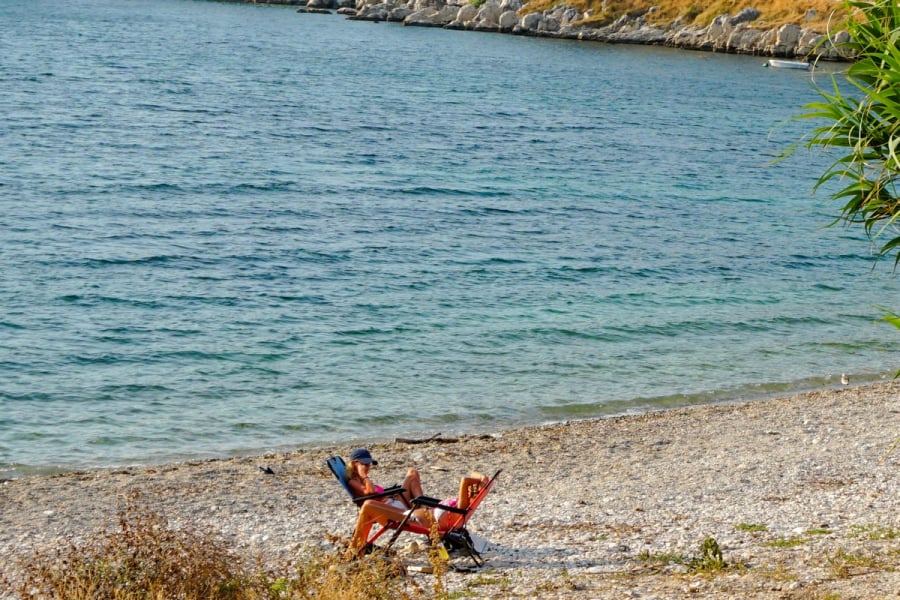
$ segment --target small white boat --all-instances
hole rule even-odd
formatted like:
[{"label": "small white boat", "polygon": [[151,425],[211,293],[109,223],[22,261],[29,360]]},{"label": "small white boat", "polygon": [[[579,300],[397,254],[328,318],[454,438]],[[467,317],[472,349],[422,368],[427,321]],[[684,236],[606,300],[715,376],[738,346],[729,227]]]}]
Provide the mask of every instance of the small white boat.
[{"label": "small white boat", "polygon": [[770,67],[808,70],[810,67],[810,63],[805,61],[801,61],[778,59],[769,59],[764,66]]}]

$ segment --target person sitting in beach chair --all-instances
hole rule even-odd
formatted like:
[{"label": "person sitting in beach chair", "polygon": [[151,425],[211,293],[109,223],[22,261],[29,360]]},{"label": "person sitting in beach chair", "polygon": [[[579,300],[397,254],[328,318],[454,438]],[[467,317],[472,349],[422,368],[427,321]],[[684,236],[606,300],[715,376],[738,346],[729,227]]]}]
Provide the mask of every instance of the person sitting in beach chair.
[{"label": "person sitting in beach chair", "polygon": [[[458,497],[440,501],[423,495],[419,473],[414,469],[408,470],[403,489],[397,486],[385,489],[372,483],[368,475],[372,466],[377,464],[367,449],[357,449],[351,453],[349,465],[344,466],[341,457],[333,457],[328,460],[328,466],[360,507],[356,525],[350,544],[351,555],[359,555],[371,549],[375,540],[388,530],[394,529],[395,533],[388,543],[389,547],[403,530],[429,535],[434,524],[443,541],[461,545],[477,564],[481,564],[478,552],[473,546],[465,525],[477,506],[493,485],[500,470],[490,479],[479,473],[473,473],[461,479]],[[370,535],[372,528],[377,523],[382,527],[375,535]]]},{"label": "person sitting in beach chair", "polygon": [[[350,456],[350,463],[346,466],[345,477],[351,495],[355,498],[383,493],[385,488],[374,484],[369,477],[369,472],[372,466],[376,466],[378,462],[373,459],[368,449],[361,448],[353,451]],[[375,499],[385,504],[403,510],[411,508],[411,499],[423,495],[420,474],[416,469],[410,468],[400,486],[403,490],[393,495]]]}]

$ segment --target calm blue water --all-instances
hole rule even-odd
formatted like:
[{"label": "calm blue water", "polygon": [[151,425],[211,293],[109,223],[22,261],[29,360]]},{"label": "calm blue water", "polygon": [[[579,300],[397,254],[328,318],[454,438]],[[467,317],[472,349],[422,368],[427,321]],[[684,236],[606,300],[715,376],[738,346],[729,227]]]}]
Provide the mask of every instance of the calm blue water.
[{"label": "calm blue water", "polygon": [[864,382],[898,367],[900,335],[876,321],[876,304],[897,307],[897,282],[886,265],[871,271],[868,242],[852,229],[826,228],[837,208],[826,195],[809,193],[828,158],[803,152],[773,167],[767,163],[809,125],[783,122],[814,98],[808,74],[762,69],[762,59],[413,28],[294,13],[290,8],[168,0],[37,0],[0,3],[0,441],[0,475],[234,454],[419,433],[482,431],[520,424],[756,396],[834,384],[842,371]]}]

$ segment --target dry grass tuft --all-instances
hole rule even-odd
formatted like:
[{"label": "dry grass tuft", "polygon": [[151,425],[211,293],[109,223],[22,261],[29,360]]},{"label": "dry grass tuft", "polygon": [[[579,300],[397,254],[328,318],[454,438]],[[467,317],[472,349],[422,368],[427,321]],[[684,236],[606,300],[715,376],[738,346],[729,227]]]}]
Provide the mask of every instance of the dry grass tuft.
[{"label": "dry grass tuft", "polygon": [[25,578],[18,591],[23,598],[34,597],[78,600],[87,598],[125,600],[149,598],[241,598],[237,591],[253,587],[253,583],[222,542],[212,536],[195,531],[171,528],[163,516],[138,510],[132,501],[119,514],[118,529],[99,533],[82,542],[73,541],[35,554],[23,567]]},{"label": "dry grass tuft", "polygon": [[[405,566],[394,556],[379,551],[356,561],[343,558],[344,543],[331,538],[332,546],[307,550],[296,564],[281,570],[263,568],[257,560],[234,554],[222,539],[207,531],[172,527],[163,516],[144,509],[139,498],[131,498],[119,515],[118,528],[98,533],[82,542],[71,541],[37,553],[19,565],[24,577],[13,587],[22,599],[34,598],[67,600],[381,600],[444,599],[448,596],[439,577],[431,589],[425,589],[406,575]],[[446,565],[436,561],[434,566],[446,570]]]},{"label": "dry grass tuft", "polygon": [[892,567],[892,561],[890,556],[859,550],[839,549],[827,557],[827,563],[833,576],[839,579],[844,579],[854,576],[890,568]]},{"label": "dry grass tuft", "polygon": [[378,551],[358,559],[346,560],[336,551],[313,550],[309,552],[297,568],[298,572],[293,578],[280,577],[269,584],[269,589],[278,593],[272,597],[295,600],[410,600],[422,598],[442,598],[446,596],[442,586],[433,593],[407,577],[404,565],[395,556]]},{"label": "dry grass tuft", "polygon": [[[717,17],[723,14],[736,15],[745,8],[757,8],[762,15],[751,25],[761,28],[773,28],[788,24],[800,25],[823,34],[829,28],[838,30],[846,17],[841,4],[833,0],[713,0],[709,2],[700,2],[696,0],[667,0],[663,2],[652,0],[567,0],[569,4],[582,11],[592,9],[594,14],[587,22],[599,25],[607,25],[623,14],[637,15],[644,14],[649,23],[659,26],[665,26],[680,18],[683,25],[707,26]],[[546,11],[564,0],[535,0],[525,5],[524,12]]]}]

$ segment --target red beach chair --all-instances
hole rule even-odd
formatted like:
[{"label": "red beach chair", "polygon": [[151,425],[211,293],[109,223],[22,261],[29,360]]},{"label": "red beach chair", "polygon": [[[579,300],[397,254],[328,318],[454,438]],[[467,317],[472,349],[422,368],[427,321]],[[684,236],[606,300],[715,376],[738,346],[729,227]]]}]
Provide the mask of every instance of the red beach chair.
[{"label": "red beach chair", "polygon": [[[451,517],[440,520],[441,524],[438,529],[441,543],[450,552],[456,551],[467,555],[477,567],[483,566],[484,560],[481,556],[482,550],[467,529],[467,524],[478,507],[493,487],[502,469],[496,471],[488,481],[480,485],[476,493],[471,496],[467,508],[443,505],[440,500],[424,496],[415,497],[411,501],[412,507],[399,522],[391,521],[371,534],[367,540],[367,544],[372,544],[388,531],[394,531],[384,548],[390,548],[403,531],[428,536],[432,533],[430,529],[411,519],[413,511],[419,508],[441,509],[451,514]],[[381,498],[397,494],[404,489],[399,486],[387,489],[380,493],[366,496],[354,497],[344,476],[346,467],[342,457],[334,456],[327,460],[327,465],[358,507],[366,500]]]}]

